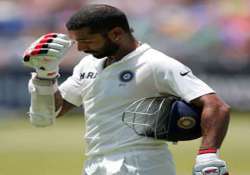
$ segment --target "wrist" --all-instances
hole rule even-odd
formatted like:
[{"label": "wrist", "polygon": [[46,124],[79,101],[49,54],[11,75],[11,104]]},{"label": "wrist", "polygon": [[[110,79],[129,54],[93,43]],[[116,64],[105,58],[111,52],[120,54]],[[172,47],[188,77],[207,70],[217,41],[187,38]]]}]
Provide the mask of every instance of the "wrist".
[{"label": "wrist", "polygon": [[39,94],[42,95],[51,95],[55,93],[58,89],[58,85],[56,77],[55,79],[41,79],[37,77],[37,73],[33,72],[31,75],[31,80],[29,82],[29,92],[31,93],[35,91]]},{"label": "wrist", "polygon": [[219,149],[215,148],[200,148],[198,151],[198,155],[200,155],[210,153],[216,153],[216,155],[219,151]]},{"label": "wrist", "polygon": [[216,159],[219,159],[219,149],[213,148],[209,148],[205,149],[200,149],[198,152],[196,159],[196,163],[208,162]]},{"label": "wrist", "polygon": [[59,68],[54,68],[56,69],[50,70],[36,69],[36,74],[37,72],[36,78],[41,79],[55,79],[59,77],[59,73],[57,72],[59,72]]}]

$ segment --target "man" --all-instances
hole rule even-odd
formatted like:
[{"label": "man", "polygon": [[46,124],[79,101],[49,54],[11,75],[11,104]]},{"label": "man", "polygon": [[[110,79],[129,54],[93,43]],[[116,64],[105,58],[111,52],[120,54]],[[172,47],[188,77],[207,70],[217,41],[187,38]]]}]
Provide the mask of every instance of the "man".
[{"label": "man", "polygon": [[56,80],[59,76],[58,67],[61,59],[72,44],[71,40],[64,34],[48,34],[41,37],[26,50],[23,61],[25,65],[33,67],[36,71],[29,82],[29,89],[31,96],[30,118],[32,123],[37,126],[46,126],[54,123],[55,116],[60,116],[77,106],[83,105],[86,128],[85,138],[86,142],[86,154],[88,158],[85,163],[85,168],[83,174],[90,175],[163,175],[175,175],[174,163],[165,141],[139,136],[130,128],[122,123],[122,114],[126,107],[136,100],[146,97],[158,97],[162,94],[180,97],[186,101],[202,109],[201,125],[203,136],[199,152],[197,156],[193,174],[197,175],[206,174],[227,175],[226,163],[218,158],[218,151],[226,133],[229,121],[229,107],[216,94],[211,88],[192,74],[191,70],[179,62],[152,48],[147,44],[140,43],[133,37],[125,14],[117,8],[106,5],[90,5],[83,8],[72,16],[66,24],[71,39],[77,44],[78,50],[90,54],[82,59],[80,63],[74,68],[73,75],[66,80],[58,89]]}]

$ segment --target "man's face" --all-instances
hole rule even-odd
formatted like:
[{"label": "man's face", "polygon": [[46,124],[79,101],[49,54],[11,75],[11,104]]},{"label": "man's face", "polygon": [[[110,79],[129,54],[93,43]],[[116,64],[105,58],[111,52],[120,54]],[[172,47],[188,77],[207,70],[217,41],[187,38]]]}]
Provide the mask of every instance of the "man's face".
[{"label": "man's face", "polygon": [[78,50],[92,55],[97,58],[102,58],[107,56],[111,56],[115,53],[116,53],[119,48],[119,46],[115,43],[109,39],[107,35],[98,33],[91,33],[89,28],[84,28],[79,30],[69,31],[69,33],[70,37],[77,42]]}]

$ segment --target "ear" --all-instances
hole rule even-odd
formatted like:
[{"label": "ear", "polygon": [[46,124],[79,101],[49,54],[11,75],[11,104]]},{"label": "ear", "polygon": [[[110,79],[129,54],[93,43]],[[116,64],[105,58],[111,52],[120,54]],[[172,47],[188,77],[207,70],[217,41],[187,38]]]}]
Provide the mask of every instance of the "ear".
[{"label": "ear", "polygon": [[124,30],[120,27],[116,27],[114,28],[108,32],[108,36],[111,41],[115,42],[119,41],[124,33]]}]

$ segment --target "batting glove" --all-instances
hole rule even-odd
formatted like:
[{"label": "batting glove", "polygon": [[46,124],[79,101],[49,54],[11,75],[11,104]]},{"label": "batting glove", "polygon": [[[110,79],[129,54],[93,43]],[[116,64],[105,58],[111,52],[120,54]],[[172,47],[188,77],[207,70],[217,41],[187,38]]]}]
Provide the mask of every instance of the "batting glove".
[{"label": "batting glove", "polygon": [[193,175],[229,175],[225,161],[219,159],[218,154],[218,150],[216,149],[207,149],[205,150],[200,150],[199,153],[196,158],[196,163],[193,170]]},{"label": "batting glove", "polygon": [[37,73],[37,78],[46,79],[53,79],[57,77],[58,75],[59,69],[59,65],[63,57],[72,45],[72,41],[69,39],[67,35],[58,33],[51,33],[44,35],[38,39],[28,47],[24,53],[22,62],[27,66],[35,69]]}]

